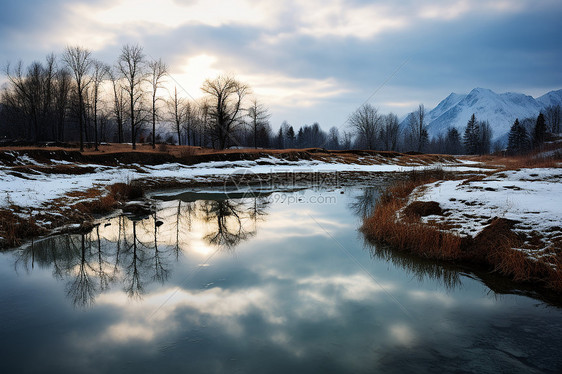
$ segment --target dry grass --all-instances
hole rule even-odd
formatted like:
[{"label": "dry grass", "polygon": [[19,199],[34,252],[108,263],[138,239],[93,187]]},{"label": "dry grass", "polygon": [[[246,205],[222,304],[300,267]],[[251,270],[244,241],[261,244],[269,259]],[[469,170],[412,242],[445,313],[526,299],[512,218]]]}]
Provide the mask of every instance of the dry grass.
[{"label": "dry grass", "polygon": [[107,188],[107,193],[103,196],[101,190],[94,188],[92,188],[85,192],[78,192],[67,194],[67,196],[77,198],[82,200],[72,205],[73,209],[86,214],[106,214],[120,207],[123,202],[142,198],[144,194],[142,187],[138,184],[134,183],[116,183]]},{"label": "dry grass", "polygon": [[140,185],[133,183],[117,183],[110,186],[109,189],[112,197],[117,201],[125,201],[138,199],[143,197],[144,193],[142,188]]},{"label": "dry grass", "polygon": [[561,167],[562,159],[559,157],[540,157],[537,151],[523,156],[503,156],[493,155],[477,156],[465,157],[467,159],[481,163],[484,167],[507,170],[511,170],[525,168],[557,168]]},{"label": "dry grass", "polygon": [[[442,225],[420,222],[420,217],[426,214],[426,206],[406,208],[409,196],[416,187],[436,181],[430,173],[425,174],[412,176],[391,186],[381,197],[372,215],[364,220],[361,230],[367,238],[385,242],[400,250],[422,257],[441,260],[471,262],[485,265],[494,271],[510,277],[515,281],[539,284],[558,292],[562,292],[562,247],[561,243],[555,244],[550,257],[542,261],[531,258],[525,253],[513,248],[521,248],[525,241],[511,229],[514,222],[504,219],[496,218],[474,238],[463,238],[446,230],[449,228]],[[428,214],[437,212],[435,206],[431,206]]]},{"label": "dry grass", "polygon": [[361,230],[369,237],[384,241],[396,247],[400,250],[410,252],[423,257],[437,259],[443,259],[450,260],[459,258],[461,255],[461,237],[412,220],[403,220],[397,218],[397,213],[403,206],[403,202],[395,200],[380,204],[376,208],[373,215],[365,220]]},{"label": "dry grass", "polygon": [[195,146],[185,146],[160,144],[154,149],[148,144],[138,144],[136,150],[132,150],[132,145],[112,143],[99,145],[99,151],[87,147],[84,152],[78,153],[78,147],[37,147],[29,146],[19,147],[15,146],[9,147],[0,147],[0,153],[8,151],[16,151],[26,153],[33,153],[37,158],[43,153],[46,161],[50,160],[50,152],[73,152],[79,156],[85,156],[89,160],[101,155],[119,155],[133,153],[137,155],[146,154],[146,159],[162,156],[172,156],[180,160],[197,156],[203,161],[206,156],[213,157],[219,155],[223,155],[227,158],[232,155],[239,154],[245,155],[250,158],[262,155],[270,155],[288,158],[297,155],[299,159],[321,159],[326,161],[335,160],[342,160],[348,163],[363,162],[358,159],[367,156],[375,156],[381,160],[388,159],[399,165],[425,165],[437,162],[457,162],[454,156],[423,154],[405,154],[396,152],[363,150],[343,150],[333,151],[320,148],[288,149],[257,149],[251,148],[218,150]]},{"label": "dry grass", "polygon": [[36,224],[35,219],[30,212],[28,219],[25,219],[18,215],[14,214],[13,211],[5,209],[0,209],[0,237],[4,238],[0,242],[0,247],[13,247],[21,244],[23,240],[44,234],[46,230],[40,227]]}]

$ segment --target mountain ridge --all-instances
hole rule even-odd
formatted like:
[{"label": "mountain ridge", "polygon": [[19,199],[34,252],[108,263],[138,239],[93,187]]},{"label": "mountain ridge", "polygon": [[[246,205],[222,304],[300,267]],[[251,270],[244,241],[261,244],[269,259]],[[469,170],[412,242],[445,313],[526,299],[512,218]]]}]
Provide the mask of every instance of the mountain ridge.
[{"label": "mountain ridge", "polygon": [[[488,121],[493,131],[493,140],[505,139],[516,117],[520,120],[531,117],[535,117],[549,105],[562,105],[562,89],[550,91],[537,98],[519,92],[507,92],[499,94],[490,89],[478,87],[473,89],[467,94],[451,93],[434,108],[426,113],[428,133],[430,137],[435,137],[445,133],[449,127],[456,127],[461,134],[473,113],[479,121]],[[409,113],[401,123],[403,129],[408,126]]]}]

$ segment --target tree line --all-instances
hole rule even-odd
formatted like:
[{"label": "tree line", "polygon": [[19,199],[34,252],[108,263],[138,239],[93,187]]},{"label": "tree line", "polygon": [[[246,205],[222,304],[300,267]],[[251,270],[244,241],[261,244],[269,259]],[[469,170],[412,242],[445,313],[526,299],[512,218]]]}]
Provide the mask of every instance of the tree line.
[{"label": "tree line", "polygon": [[473,114],[462,131],[450,126],[446,132],[430,139],[428,133],[428,126],[424,105],[420,104],[417,109],[406,118],[406,125],[401,127],[395,114],[380,114],[375,107],[368,103],[361,106],[349,116],[348,122],[354,136],[354,140],[351,144],[353,148],[370,149],[409,152],[407,151],[446,154],[460,154],[479,155],[506,150],[510,154],[521,154],[541,146],[544,142],[548,132],[555,133],[560,133],[562,112],[560,105],[549,106],[536,118],[527,118],[520,122],[516,120],[509,133],[507,144],[504,140],[500,139],[492,143],[493,135],[492,128],[488,121],[478,120],[476,114]]},{"label": "tree line", "polygon": [[82,151],[85,145],[97,148],[101,142],[130,143],[134,150],[138,142],[151,143],[153,148],[158,143],[201,146],[222,149],[229,147],[284,148],[328,147],[332,148],[351,147],[351,132],[344,132],[341,139],[338,128],[332,127],[327,134],[318,123],[304,125],[296,129],[285,121],[277,132],[271,130],[269,109],[254,96],[249,85],[230,75],[222,75],[204,81],[201,87],[204,96],[198,100],[186,98],[176,85],[170,93],[167,85],[169,76],[168,67],[161,59],[150,60],[139,45],[124,45],[116,61],[111,66],[95,58],[90,50],[77,46],[68,46],[60,56],[50,53],[43,62],[35,61],[25,68],[21,61],[14,66],[8,64],[4,71],[7,81],[2,90],[0,101],[0,138],[34,144],[78,142]]},{"label": "tree line", "polygon": [[[82,151],[85,144],[96,149],[101,142],[130,143],[134,150],[138,142],[151,144],[154,149],[157,143],[201,146],[222,149],[230,147],[277,148],[298,148],[321,147],[331,149],[363,149],[458,154],[485,154],[505,147],[500,143],[492,144],[492,129],[488,122],[479,120],[473,115],[462,132],[450,127],[445,134],[429,139],[425,108],[421,104],[407,119],[403,129],[396,114],[382,114],[372,105],[366,102],[349,116],[344,132],[333,126],[326,133],[318,123],[295,127],[284,121],[276,132],[272,131],[269,109],[254,96],[249,85],[230,75],[222,75],[204,80],[201,89],[204,96],[197,100],[185,97],[176,85],[170,93],[168,66],[161,60],[148,59],[141,46],[128,44],[123,46],[115,62],[110,65],[95,58],[90,50],[77,46],[68,46],[60,56],[49,54],[43,62],[35,61],[25,68],[20,60],[15,66],[7,65],[4,72],[7,78],[0,97],[0,139],[21,140],[33,144],[78,142]],[[508,149],[513,154],[522,153],[540,142],[542,135],[537,135],[533,120],[525,118],[510,130]],[[560,106],[553,106],[546,109],[543,116],[545,131],[560,132]]]},{"label": "tree line", "polygon": [[562,116],[562,110],[560,105],[548,107],[535,118],[526,118],[521,121],[518,119],[515,120],[510,129],[508,136],[508,142],[506,150],[509,155],[523,155],[534,150],[541,149],[546,141],[548,133],[560,133],[560,124]]},{"label": "tree line", "polygon": [[[178,88],[171,94],[167,91],[165,83],[168,76],[168,67],[161,59],[153,60],[148,59],[139,45],[124,45],[114,65],[109,65],[95,58],[90,50],[77,46],[68,46],[59,58],[53,54],[48,55],[44,62],[35,61],[25,68],[21,61],[14,66],[8,64],[4,71],[7,81],[2,90],[0,105],[0,133],[3,139],[17,139],[36,144],[50,142],[79,142],[82,151],[85,143],[92,144],[97,149],[99,142],[130,142],[134,150],[138,142],[150,142],[154,148],[156,143],[166,141],[174,143],[222,148],[240,143],[240,128],[247,125],[245,118],[251,108],[242,106],[251,93],[250,87],[231,76],[220,76],[205,81],[201,88],[205,95],[200,101],[188,100],[178,94]],[[254,99],[255,107],[261,111],[254,111],[254,130],[259,131],[266,125],[267,111]]]}]

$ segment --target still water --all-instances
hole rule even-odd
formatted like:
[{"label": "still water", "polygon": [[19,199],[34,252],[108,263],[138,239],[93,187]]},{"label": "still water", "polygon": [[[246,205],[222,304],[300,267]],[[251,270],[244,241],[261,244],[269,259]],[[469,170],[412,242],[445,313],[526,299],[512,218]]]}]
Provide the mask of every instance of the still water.
[{"label": "still water", "polygon": [[156,213],[146,217],[116,217],[104,220],[89,233],[56,237],[0,255],[0,372],[5,373],[20,372],[141,373],[164,372],[225,373],[413,373],[453,372],[464,373],[541,373],[562,371],[562,310],[556,305],[516,293],[500,294],[473,274],[399,255],[387,248],[366,244],[357,229],[378,193],[375,189],[317,190],[278,192],[252,197],[214,193],[176,193],[159,197]]}]

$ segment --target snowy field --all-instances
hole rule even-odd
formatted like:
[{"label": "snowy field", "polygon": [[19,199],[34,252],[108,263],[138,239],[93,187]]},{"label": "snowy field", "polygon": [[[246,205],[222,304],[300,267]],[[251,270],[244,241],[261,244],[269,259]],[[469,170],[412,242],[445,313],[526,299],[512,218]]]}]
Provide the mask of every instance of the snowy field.
[{"label": "snowy field", "polygon": [[479,181],[440,181],[419,188],[411,195],[411,200],[428,201],[437,201],[446,212],[444,216],[427,216],[423,220],[455,225],[451,230],[463,236],[475,236],[488,224],[491,218],[498,217],[518,221],[513,230],[529,234],[538,233],[542,238],[543,249],[549,247],[553,240],[562,240],[562,168],[533,168],[498,172]]},{"label": "snowy field", "polygon": [[[50,201],[63,197],[73,191],[85,191],[93,187],[101,187],[117,183],[124,183],[136,179],[173,178],[179,181],[192,181],[203,182],[207,180],[221,178],[225,179],[233,173],[248,173],[255,174],[321,172],[319,173],[342,172],[403,172],[416,169],[440,167],[448,171],[480,171],[476,163],[464,162],[457,164],[436,164],[409,166],[402,166],[390,163],[393,160],[386,160],[386,164],[377,163],[371,164],[348,164],[306,160],[296,161],[289,161],[272,157],[264,157],[253,161],[243,161],[227,162],[219,161],[202,163],[188,166],[178,163],[168,163],[154,166],[146,165],[124,165],[120,167],[89,164],[76,164],[75,167],[93,168],[94,172],[79,175],[69,174],[52,174],[36,172],[23,174],[14,172],[8,167],[0,165],[0,208],[6,208],[12,204],[23,208],[38,209],[46,209]],[[45,166],[26,156],[19,156],[17,163],[21,165]],[[51,165],[62,164],[69,165],[68,161],[56,161],[52,160]]]}]

